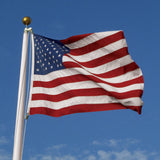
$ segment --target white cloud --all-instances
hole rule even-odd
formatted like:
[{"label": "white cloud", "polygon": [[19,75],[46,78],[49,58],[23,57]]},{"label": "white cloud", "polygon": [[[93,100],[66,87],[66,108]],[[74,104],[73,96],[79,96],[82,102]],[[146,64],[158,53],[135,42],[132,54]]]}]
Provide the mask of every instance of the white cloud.
[{"label": "white cloud", "polygon": [[93,155],[89,155],[91,156],[88,156],[87,160],[96,160],[96,157]]},{"label": "white cloud", "polygon": [[157,159],[160,155],[160,153],[156,153],[154,154],[144,151],[136,150],[138,151],[133,151],[133,152],[128,150],[124,150],[117,152],[119,151],[109,151],[99,150],[98,152],[97,150],[97,155],[98,155],[96,159],[94,160],[159,160]]},{"label": "white cloud", "polygon": [[146,153],[142,151],[135,151],[132,153],[133,152],[126,150],[124,150],[120,152],[115,152],[111,153],[113,154],[114,157],[115,155],[115,160],[147,160],[148,158],[146,157],[148,157]]},{"label": "white cloud", "polygon": [[101,145],[102,143],[96,140],[95,140],[91,143],[94,145]]},{"label": "white cloud", "polygon": [[0,137],[0,145],[3,145],[8,143],[8,141],[6,137],[5,136],[1,136],[3,137]]},{"label": "white cloud", "polygon": [[112,140],[109,140],[109,146],[114,147],[116,147],[118,145],[118,141],[114,139],[110,139]]},{"label": "white cloud", "polygon": [[52,160],[52,157],[50,156],[44,156],[43,155],[42,160]]},{"label": "white cloud", "polygon": [[41,154],[43,155],[39,154],[38,155],[31,157],[30,160],[52,160],[52,156],[50,155],[45,155]]},{"label": "white cloud", "polygon": [[[74,154],[63,155],[63,154],[58,156],[50,155],[38,155],[40,156],[30,158],[30,160],[159,160],[160,154],[158,153],[154,153],[156,154],[149,153],[145,151],[134,151],[124,150],[117,152],[119,151],[112,151],[98,150],[98,151],[94,153],[90,153],[90,155],[84,155],[78,156]],[[3,160],[7,160],[9,159],[5,159]],[[0,160],[2,160],[1,158]]]},{"label": "white cloud", "polygon": [[123,149],[131,146],[136,145],[140,143],[140,141],[135,139],[129,138],[125,139],[112,139],[100,141],[94,140],[92,143],[93,145],[98,146],[104,146],[112,148],[115,148],[120,146],[124,148]]},{"label": "white cloud", "polygon": [[110,160],[111,156],[111,153],[110,152],[106,152],[102,150],[101,150],[97,152],[99,157],[97,158],[100,160]]},{"label": "white cloud", "polygon": [[78,159],[74,156],[70,155],[65,155],[61,157],[55,157],[52,159],[57,160],[76,160]]},{"label": "white cloud", "polygon": [[[11,154],[7,151],[4,149],[2,149],[0,148],[0,160],[11,160]],[[4,148],[4,145],[8,144],[9,142],[5,136],[1,136],[0,139],[0,147],[2,147]],[[5,145],[5,147],[6,147],[6,146]]]},{"label": "white cloud", "polygon": [[[153,152],[155,151],[141,149],[140,141],[139,141],[135,139],[126,139],[122,140],[110,139],[111,140],[106,140],[102,142],[96,140],[92,142],[92,145],[86,146],[84,148],[79,148],[79,146],[73,146],[71,147],[64,144],[55,145],[51,147],[48,147],[47,152],[47,153],[30,158],[30,160],[159,160],[160,158],[160,152]],[[54,151],[50,149],[54,149],[55,152],[50,151]],[[66,150],[68,151],[66,154]]]},{"label": "white cloud", "polygon": [[4,150],[2,149],[0,149],[0,160],[11,160],[11,155]]},{"label": "white cloud", "polygon": [[50,147],[48,147],[48,150],[59,150],[67,146],[65,145],[67,144],[57,144],[59,145],[54,145]]},{"label": "white cloud", "polygon": [[30,160],[77,160],[75,156],[69,155],[53,156],[55,155],[36,155],[38,156],[31,157]]}]

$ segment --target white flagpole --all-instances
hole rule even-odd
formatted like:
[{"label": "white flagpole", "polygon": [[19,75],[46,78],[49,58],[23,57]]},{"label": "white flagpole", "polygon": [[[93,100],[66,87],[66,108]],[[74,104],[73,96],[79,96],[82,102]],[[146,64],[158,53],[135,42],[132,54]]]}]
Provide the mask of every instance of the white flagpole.
[{"label": "white flagpole", "polygon": [[[26,83],[26,79],[27,65],[27,61],[28,45],[29,29],[28,31],[27,26],[24,31],[23,38],[22,50],[21,61],[20,77],[19,80],[19,89],[18,94],[17,111],[16,119],[15,130],[14,143],[13,152],[13,160],[22,160],[22,156],[23,142],[23,135],[24,117],[24,113],[25,101]],[[31,19],[29,19],[29,22],[26,18],[27,22],[26,20],[25,23],[23,18],[23,22],[26,26],[31,23]]]}]

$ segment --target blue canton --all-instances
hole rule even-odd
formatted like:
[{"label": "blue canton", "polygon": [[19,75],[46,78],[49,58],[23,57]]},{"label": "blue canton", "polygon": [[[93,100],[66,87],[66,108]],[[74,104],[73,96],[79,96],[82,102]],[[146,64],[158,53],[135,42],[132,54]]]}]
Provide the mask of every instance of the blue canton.
[{"label": "blue canton", "polygon": [[59,40],[55,40],[40,36],[35,34],[34,37],[35,56],[35,60],[34,74],[44,75],[54,71],[63,69],[65,68],[63,64],[62,59],[63,55],[70,52],[70,49],[63,45]]}]

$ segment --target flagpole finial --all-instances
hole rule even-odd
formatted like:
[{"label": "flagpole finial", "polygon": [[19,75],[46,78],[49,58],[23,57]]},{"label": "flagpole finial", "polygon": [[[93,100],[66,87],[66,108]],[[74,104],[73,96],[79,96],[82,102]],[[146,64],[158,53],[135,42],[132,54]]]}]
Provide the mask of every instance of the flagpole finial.
[{"label": "flagpole finial", "polygon": [[31,24],[31,18],[29,17],[24,17],[23,20],[22,19],[24,26],[25,24],[27,29],[27,25]]}]

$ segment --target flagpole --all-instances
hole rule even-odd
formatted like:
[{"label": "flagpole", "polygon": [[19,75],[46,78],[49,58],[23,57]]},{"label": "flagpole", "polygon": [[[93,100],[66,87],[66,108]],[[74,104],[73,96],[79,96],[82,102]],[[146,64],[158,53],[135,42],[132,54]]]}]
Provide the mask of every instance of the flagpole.
[{"label": "flagpole", "polygon": [[13,156],[13,160],[22,160],[23,142],[23,135],[24,117],[24,113],[25,101],[26,83],[26,78],[27,66],[27,62],[28,44],[29,31],[27,28],[27,24],[28,26],[31,22],[31,19],[28,17],[24,17],[23,20],[23,22],[26,26],[25,31],[24,29],[23,40],[22,48],[21,63],[20,75],[19,82],[19,89],[18,93],[17,110],[16,118],[15,131],[14,139]]}]

